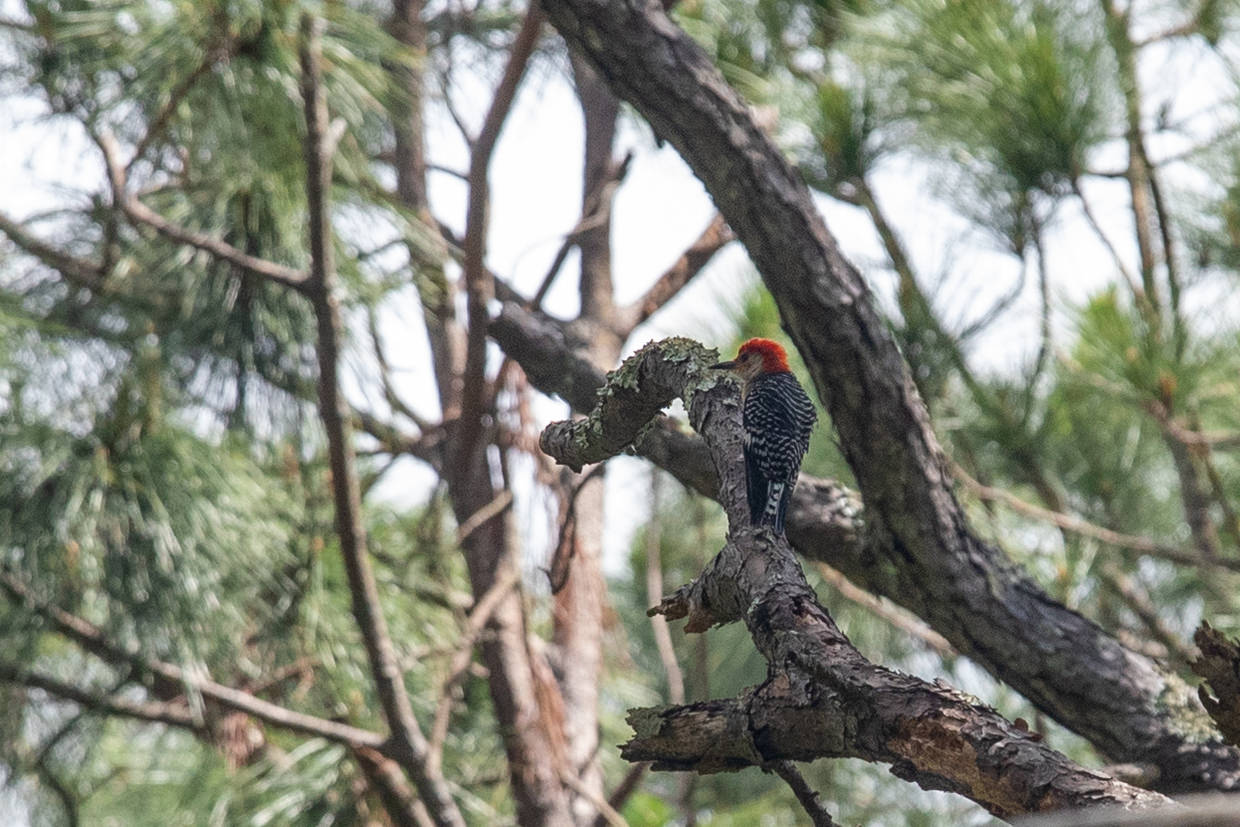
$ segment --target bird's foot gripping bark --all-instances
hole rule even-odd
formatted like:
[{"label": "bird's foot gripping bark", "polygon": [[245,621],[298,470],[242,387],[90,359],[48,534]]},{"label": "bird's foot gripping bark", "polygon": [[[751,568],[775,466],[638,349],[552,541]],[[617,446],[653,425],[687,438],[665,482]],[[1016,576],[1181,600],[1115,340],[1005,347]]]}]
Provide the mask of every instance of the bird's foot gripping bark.
[{"label": "bird's foot gripping bark", "polygon": [[[823,757],[856,757],[889,763],[898,774],[926,788],[954,790],[1002,816],[1067,807],[1109,804],[1132,808],[1168,805],[1167,798],[1078,766],[996,713],[947,688],[874,665],[855,649],[816,598],[784,536],[749,526],[739,407],[734,385],[708,369],[715,355],[690,339],[670,339],[646,345],[609,376],[595,408],[585,419],[550,424],[541,435],[541,448],[561,463],[575,467],[604,460],[641,441],[649,425],[675,397],[684,400],[691,424],[704,437],[719,475],[719,496],[731,523],[727,544],[698,577],[663,600],[652,612],[690,620],[685,631],[703,631],[718,624],[744,619],[755,645],[770,664],[770,678],[738,699],[633,712],[641,725],[622,753],[631,760],[652,760],[659,766],[712,771]],[[688,739],[689,730],[700,731],[704,715],[713,722],[710,731],[732,733],[733,739]]]}]

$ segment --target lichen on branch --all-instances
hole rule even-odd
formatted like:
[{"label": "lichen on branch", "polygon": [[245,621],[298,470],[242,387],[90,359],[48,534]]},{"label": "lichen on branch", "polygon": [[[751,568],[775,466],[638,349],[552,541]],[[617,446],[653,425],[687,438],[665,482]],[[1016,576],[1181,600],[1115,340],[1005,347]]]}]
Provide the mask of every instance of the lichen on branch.
[{"label": "lichen on branch", "polygon": [[580,420],[551,423],[544,431],[540,440],[541,449],[558,462],[579,472],[584,465],[603,461],[621,453],[636,441],[664,407],[677,398],[683,398],[688,410],[696,393],[713,388],[725,375],[705,368],[718,360],[718,353],[689,338],[674,337],[646,344],[608,375],[606,383],[598,392],[598,404],[588,416]]}]

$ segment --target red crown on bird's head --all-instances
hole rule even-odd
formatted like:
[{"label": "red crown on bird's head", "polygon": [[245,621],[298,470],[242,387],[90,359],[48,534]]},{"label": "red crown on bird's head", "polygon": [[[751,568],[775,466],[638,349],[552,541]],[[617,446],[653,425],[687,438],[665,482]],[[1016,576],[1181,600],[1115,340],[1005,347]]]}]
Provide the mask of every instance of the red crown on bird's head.
[{"label": "red crown on bird's head", "polygon": [[751,338],[741,345],[738,352],[738,359],[752,353],[757,353],[761,355],[763,364],[762,372],[790,372],[786,352],[780,344],[772,340],[764,338]]}]

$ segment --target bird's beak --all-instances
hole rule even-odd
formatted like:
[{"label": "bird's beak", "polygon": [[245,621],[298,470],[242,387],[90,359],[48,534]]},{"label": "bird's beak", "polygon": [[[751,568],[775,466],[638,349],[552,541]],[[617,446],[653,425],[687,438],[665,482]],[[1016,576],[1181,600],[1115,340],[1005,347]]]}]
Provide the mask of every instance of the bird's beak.
[{"label": "bird's beak", "polygon": [[737,364],[736,360],[732,360],[714,364],[709,366],[709,369],[735,370]]}]

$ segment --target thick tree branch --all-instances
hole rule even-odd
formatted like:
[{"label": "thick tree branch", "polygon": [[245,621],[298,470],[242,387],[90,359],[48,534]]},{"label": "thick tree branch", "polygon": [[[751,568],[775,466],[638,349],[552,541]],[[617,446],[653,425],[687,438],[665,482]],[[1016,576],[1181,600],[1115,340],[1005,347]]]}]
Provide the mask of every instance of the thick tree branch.
[{"label": "thick tree branch", "polygon": [[[837,483],[802,475],[788,514],[788,537],[798,552],[810,559],[827,563],[864,588],[887,597],[931,619],[938,613],[917,608],[935,597],[921,594],[926,584],[920,578],[901,576],[899,570],[875,563],[892,555],[886,539],[868,532],[858,496]],[[1197,774],[1205,786],[1227,787],[1236,773],[1236,753],[1210,737],[1209,724],[1193,699],[1192,690],[1172,675],[1159,672],[1164,682],[1151,704],[1162,704],[1153,716],[1144,706],[1123,706],[1116,699],[1082,698],[1087,707],[1115,717],[1108,728],[1121,728],[1126,720],[1130,726],[1174,730],[1186,719],[1195,722],[1174,737],[1161,736],[1165,745],[1159,753],[1144,756],[1134,751],[1132,761],[1157,762],[1163,777],[1186,770]],[[584,345],[575,337],[572,327],[529,312],[514,304],[506,304],[490,330],[507,354],[520,361],[532,383],[546,393],[560,394],[580,413],[590,412],[605,378],[584,359]],[[948,641],[985,665],[1008,662],[1009,668],[1028,670],[1067,695],[1078,671],[1113,670],[1114,665],[1091,663],[1088,656],[1049,663],[1016,656],[1044,648],[1043,637],[1067,634],[1039,608],[1023,618],[1012,616],[1034,596],[1021,589],[1015,605],[989,592],[967,595],[981,618],[998,618],[996,622],[1024,632],[1012,650],[976,650],[973,637],[949,626]],[[700,438],[683,433],[671,420],[663,419],[640,433],[632,449],[677,477],[681,482],[707,496],[719,499],[718,480],[707,447]],[[964,600],[959,584],[949,580],[949,591],[938,598],[944,601]],[[1138,689],[1126,678],[1108,691]],[[1050,600],[1040,595],[1034,605],[1043,606]],[[1069,709],[1065,716],[1070,719],[1083,713]],[[1002,578],[1006,569],[1001,568],[992,576]]]},{"label": "thick tree branch", "polygon": [[[1162,789],[1229,788],[1240,784],[1240,752],[1204,734],[1204,714],[1186,686],[1149,659],[1123,647],[1094,624],[1052,600],[994,548],[975,537],[952,491],[943,456],[903,359],[859,274],[844,256],[814,206],[808,190],[704,52],[654,5],[636,0],[545,0],[543,8],[567,41],[592,61],[620,96],[632,102],[660,135],[675,145],[704,184],[758,268],[830,414],[866,502],[868,567],[864,580],[878,592],[895,596],[933,625],[963,653],[973,657],[1044,710],[1118,760],[1156,761]],[[790,538],[802,543],[792,523]]]},{"label": "thick tree branch", "polygon": [[953,691],[873,665],[852,646],[814,596],[786,540],[764,529],[749,528],[741,452],[739,405],[732,384],[719,372],[703,370],[715,356],[690,340],[672,339],[645,346],[611,374],[597,406],[585,419],[548,425],[540,444],[560,462],[575,463],[586,457],[602,459],[619,452],[672,398],[682,397],[694,427],[701,433],[719,472],[721,499],[730,520],[729,542],[702,574],[651,610],[672,618],[688,617],[686,631],[704,631],[714,625],[744,619],[758,648],[770,665],[771,678],[739,699],[644,711],[632,715],[636,736],[624,749],[626,759],[656,761],[656,767],[708,771],[793,759],[850,756],[891,763],[895,774],[929,788],[955,790],[1002,816],[1105,802],[1130,807],[1166,805],[1167,798],[1082,768],[985,707],[975,705]]},{"label": "thick tree branch", "polygon": [[300,53],[303,99],[307,129],[305,148],[311,270],[307,286],[317,322],[319,412],[327,439],[337,534],[348,580],[354,616],[365,647],[376,691],[392,736],[389,750],[417,787],[437,825],[457,827],[465,823],[438,768],[428,765],[429,746],[416,721],[382,610],[375,577],[369,560],[350,424],[350,410],[339,386],[339,349],[343,325],[335,286],[329,202],[332,168],[328,136],[328,115],[321,73],[321,21],[307,14],[302,17]]},{"label": "thick tree branch", "polygon": [[1194,634],[1194,640],[1200,651],[1200,656],[1190,664],[1193,671],[1206,681],[1198,688],[1199,695],[1209,714],[1228,742],[1234,745],[1240,745],[1240,641],[1230,639],[1204,621]]}]

